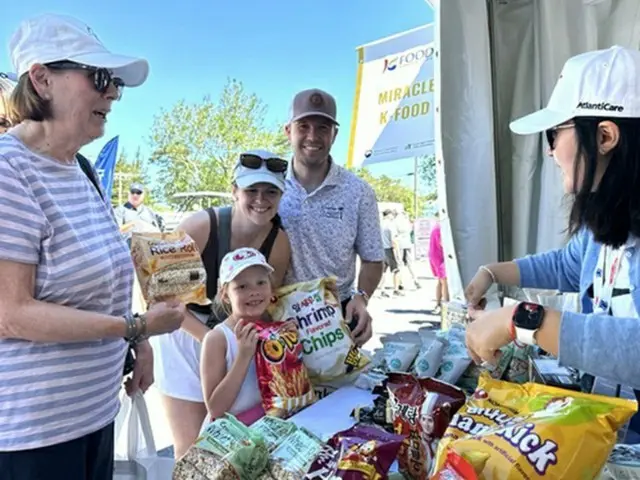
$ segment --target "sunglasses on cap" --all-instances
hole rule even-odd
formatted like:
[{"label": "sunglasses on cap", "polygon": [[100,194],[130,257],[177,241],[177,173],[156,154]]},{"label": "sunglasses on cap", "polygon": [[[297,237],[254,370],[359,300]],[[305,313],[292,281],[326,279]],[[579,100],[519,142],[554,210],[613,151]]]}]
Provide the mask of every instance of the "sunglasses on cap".
[{"label": "sunglasses on cap", "polygon": [[277,173],[286,173],[288,166],[288,161],[280,158],[270,158],[264,159],[258,155],[246,153],[248,154],[241,154],[239,158],[240,163],[243,167],[251,169],[259,169],[262,165],[264,163],[266,167],[270,172]]},{"label": "sunglasses on cap", "polygon": [[547,141],[549,145],[550,150],[554,151],[555,147],[555,143],[558,135],[558,131],[564,129],[574,128],[575,124],[571,123],[569,124],[563,124],[552,128],[545,131]]},{"label": "sunglasses on cap", "polygon": [[68,61],[59,61],[46,64],[47,67],[56,70],[83,70],[87,72],[90,78],[92,78],[94,87],[98,92],[102,94],[106,93],[110,85],[113,84],[117,90],[116,99],[120,100],[122,96],[122,92],[124,87],[124,83],[122,79],[112,76],[109,70],[105,68],[99,68]]}]

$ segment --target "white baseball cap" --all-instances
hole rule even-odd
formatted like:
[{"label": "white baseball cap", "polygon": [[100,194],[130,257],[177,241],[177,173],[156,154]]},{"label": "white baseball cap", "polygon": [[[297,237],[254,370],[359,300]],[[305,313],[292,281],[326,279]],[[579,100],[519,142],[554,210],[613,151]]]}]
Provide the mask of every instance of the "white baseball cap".
[{"label": "white baseball cap", "polygon": [[526,135],[542,132],[578,117],[636,118],[640,117],[640,52],[619,46],[614,46],[608,49],[593,51],[574,56],[567,61],[555,86],[547,106],[543,109],[514,121],[510,125],[511,130],[517,134]]},{"label": "white baseball cap", "polygon": [[260,157],[263,161],[258,168],[251,168],[243,166],[239,158],[235,166],[233,174],[233,181],[239,188],[246,188],[259,183],[267,183],[273,185],[283,192],[285,188],[285,180],[286,172],[273,172],[267,168],[266,160],[270,159],[281,158],[274,153],[264,150],[250,150],[240,155],[246,154]]},{"label": "white baseball cap", "polygon": [[240,248],[226,254],[222,259],[219,272],[219,280],[222,285],[230,282],[236,278],[239,274],[248,268],[254,266],[263,266],[270,274],[275,270],[270,266],[263,254],[253,248]]},{"label": "white baseball cap", "polygon": [[65,60],[93,67],[109,69],[113,76],[121,79],[127,87],[133,87],[141,85],[147,78],[149,71],[149,66],[146,60],[111,53],[101,42],[91,28],[73,17],[55,14],[45,14],[23,21],[10,39],[9,48],[12,62],[18,77],[29,71],[34,64],[45,64]]}]

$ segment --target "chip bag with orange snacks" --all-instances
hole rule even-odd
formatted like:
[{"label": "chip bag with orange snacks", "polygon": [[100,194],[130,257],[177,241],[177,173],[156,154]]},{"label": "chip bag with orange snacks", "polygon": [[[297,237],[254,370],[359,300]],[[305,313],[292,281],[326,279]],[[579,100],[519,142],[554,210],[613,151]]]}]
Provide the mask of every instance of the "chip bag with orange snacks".
[{"label": "chip bag with orange snacks", "polygon": [[465,402],[465,394],[456,387],[432,378],[417,378],[411,374],[391,373],[387,383],[395,433],[406,437],[400,449],[398,456],[400,471],[413,480],[427,480],[433,462],[438,442],[444,433],[452,417]]},{"label": "chip bag with orange snacks", "polygon": [[536,478],[557,479],[595,479],[604,466],[616,440],[616,432],[637,409],[636,401],[587,394],[531,383],[520,385],[493,379],[484,371],[480,378],[478,388],[453,418],[439,445],[436,459],[437,471],[443,468],[451,451],[465,458],[484,454],[485,460],[475,467],[478,480],[520,480]]},{"label": "chip bag with orange snacks", "polygon": [[145,301],[151,303],[171,298],[175,298],[184,303],[191,303],[203,305],[210,303],[206,296],[206,273],[196,244],[184,231],[173,231],[165,233],[133,233],[131,240],[131,253],[136,272]]},{"label": "chip bag with orange snacks", "polygon": [[268,415],[281,418],[287,418],[303,408],[315,402],[316,397],[305,366],[302,359],[302,346],[296,326],[287,322],[267,322],[257,321],[255,325],[259,339],[255,359],[264,412]]}]

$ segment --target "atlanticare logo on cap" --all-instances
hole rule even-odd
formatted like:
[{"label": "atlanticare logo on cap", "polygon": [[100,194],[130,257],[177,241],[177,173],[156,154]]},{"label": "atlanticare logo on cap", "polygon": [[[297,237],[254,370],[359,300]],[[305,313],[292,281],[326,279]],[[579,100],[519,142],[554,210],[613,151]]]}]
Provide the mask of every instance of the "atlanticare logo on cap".
[{"label": "atlanticare logo on cap", "polygon": [[422,46],[401,55],[396,55],[384,59],[384,64],[383,73],[396,70],[396,69],[408,66],[417,62],[424,61],[432,57],[435,51],[432,46]]}]

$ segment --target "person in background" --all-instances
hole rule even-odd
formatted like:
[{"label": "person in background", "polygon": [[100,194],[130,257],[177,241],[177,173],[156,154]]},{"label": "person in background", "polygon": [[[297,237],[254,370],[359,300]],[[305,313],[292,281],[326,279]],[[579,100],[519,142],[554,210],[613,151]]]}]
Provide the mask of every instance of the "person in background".
[{"label": "person in background", "polygon": [[398,250],[398,259],[408,271],[416,289],[421,287],[413,270],[413,261],[414,255],[413,242],[413,223],[409,218],[405,211],[401,210],[400,212],[396,212],[395,225],[396,226]]},{"label": "person in background", "polygon": [[132,231],[141,232],[160,232],[164,231],[164,221],[162,217],[154,212],[152,209],[144,204],[145,196],[145,187],[140,183],[133,183],[129,190],[128,201],[124,204],[115,209],[115,215],[119,226],[130,224],[134,225]]},{"label": "person in background", "polygon": [[11,127],[13,123],[11,119],[12,115],[10,110],[9,99],[10,95],[14,88],[16,83],[15,77],[11,74],[0,72],[0,134],[4,133]]},{"label": "person in background", "polygon": [[[396,225],[394,220],[396,215],[394,211],[388,209],[383,212],[383,216],[381,226],[382,245],[384,250],[384,271],[389,270],[392,276],[393,288],[393,293],[396,297],[402,295],[400,291],[401,284],[400,271],[397,259],[397,238]],[[386,297],[389,295],[382,289],[381,296]]]},{"label": "person in background", "polygon": [[136,358],[133,376],[126,385],[129,394],[145,390],[153,383],[153,355],[146,336],[169,332],[181,326],[185,308],[174,302],[160,303],[138,318],[130,314],[133,267],[129,251],[118,230],[110,205],[103,200],[101,190],[79,166],[77,156],[81,147],[104,135],[106,118],[125,87],[139,86],[146,80],[149,68],[146,60],[111,54],[86,24],[68,16],[46,14],[23,21],[9,41],[12,62],[19,79],[10,99],[15,126],[0,136],[0,300],[0,425],[0,477],[4,480],[112,480],[114,463],[114,421],[120,406],[119,397],[128,342],[135,346]]},{"label": "person in background", "polygon": [[442,302],[449,303],[449,293],[446,273],[444,252],[442,244],[440,223],[438,220],[432,229],[430,236],[429,256],[429,260],[432,273],[437,281],[435,294],[436,306],[433,313],[437,315],[441,313],[442,306]]},{"label": "person in background", "polygon": [[[525,135],[545,132],[550,154],[562,173],[564,190],[572,199],[569,221],[570,239],[564,248],[524,257],[514,261],[482,266],[465,290],[473,320],[466,332],[467,347],[474,360],[495,363],[498,349],[514,340],[539,347],[557,357],[561,364],[616,383],[634,388],[636,398],[640,400],[640,350],[637,342],[640,335],[640,208],[640,98],[637,81],[640,76],[640,53],[636,50],[615,46],[608,49],[588,52],[571,58],[566,62],[546,108],[511,123],[513,133]],[[513,306],[487,311],[477,308],[492,283],[542,289],[551,289],[580,294],[581,312],[561,311],[526,302]],[[629,432],[634,435],[633,443],[640,441],[640,416],[636,414],[631,421]]]},{"label": "person in background", "polygon": [[[336,164],[329,153],[338,133],[337,111],[335,98],[318,88],[299,92],[293,99],[290,122],[284,127],[293,151],[293,156],[286,178],[286,188],[280,206],[280,215],[291,242],[292,256],[290,269],[285,280],[286,284],[312,280],[335,275],[346,322],[352,327],[356,343],[362,345],[372,337],[372,320],[367,308],[369,298],[375,291],[382,277],[384,256],[376,197],[371,186],[351,172]],[[356,256],[360,256],[361,264],[356,286]]]},{"label": "person in background", "polygon": [[[213,301],[218,293],[221,260],[228,252],[241,247],[251,247],[260,251],[275,270],[271,277],[274,289],[281,285],[289,264],[291,255],[288,236],[282,228],[278,212],[279,203],[285,187],[285,173],[289,163],[266,150],[250,150],[239,155],[233,171],[233,206],[200,211],[185,219],[178,228],[191,236],[198,246],[207,275],[207,297]],[[155,367],[156,387],[160,391],[163,405],[173,439],[175,457],[180,458],[197,438],[207,412],[201,379],[201,347],[203,339],[217,324],[225,320],[227,313],[217,308],[213,309],[192,305],[181,329],[169,334],[154,338],[152,342],[156,356]]]}]

